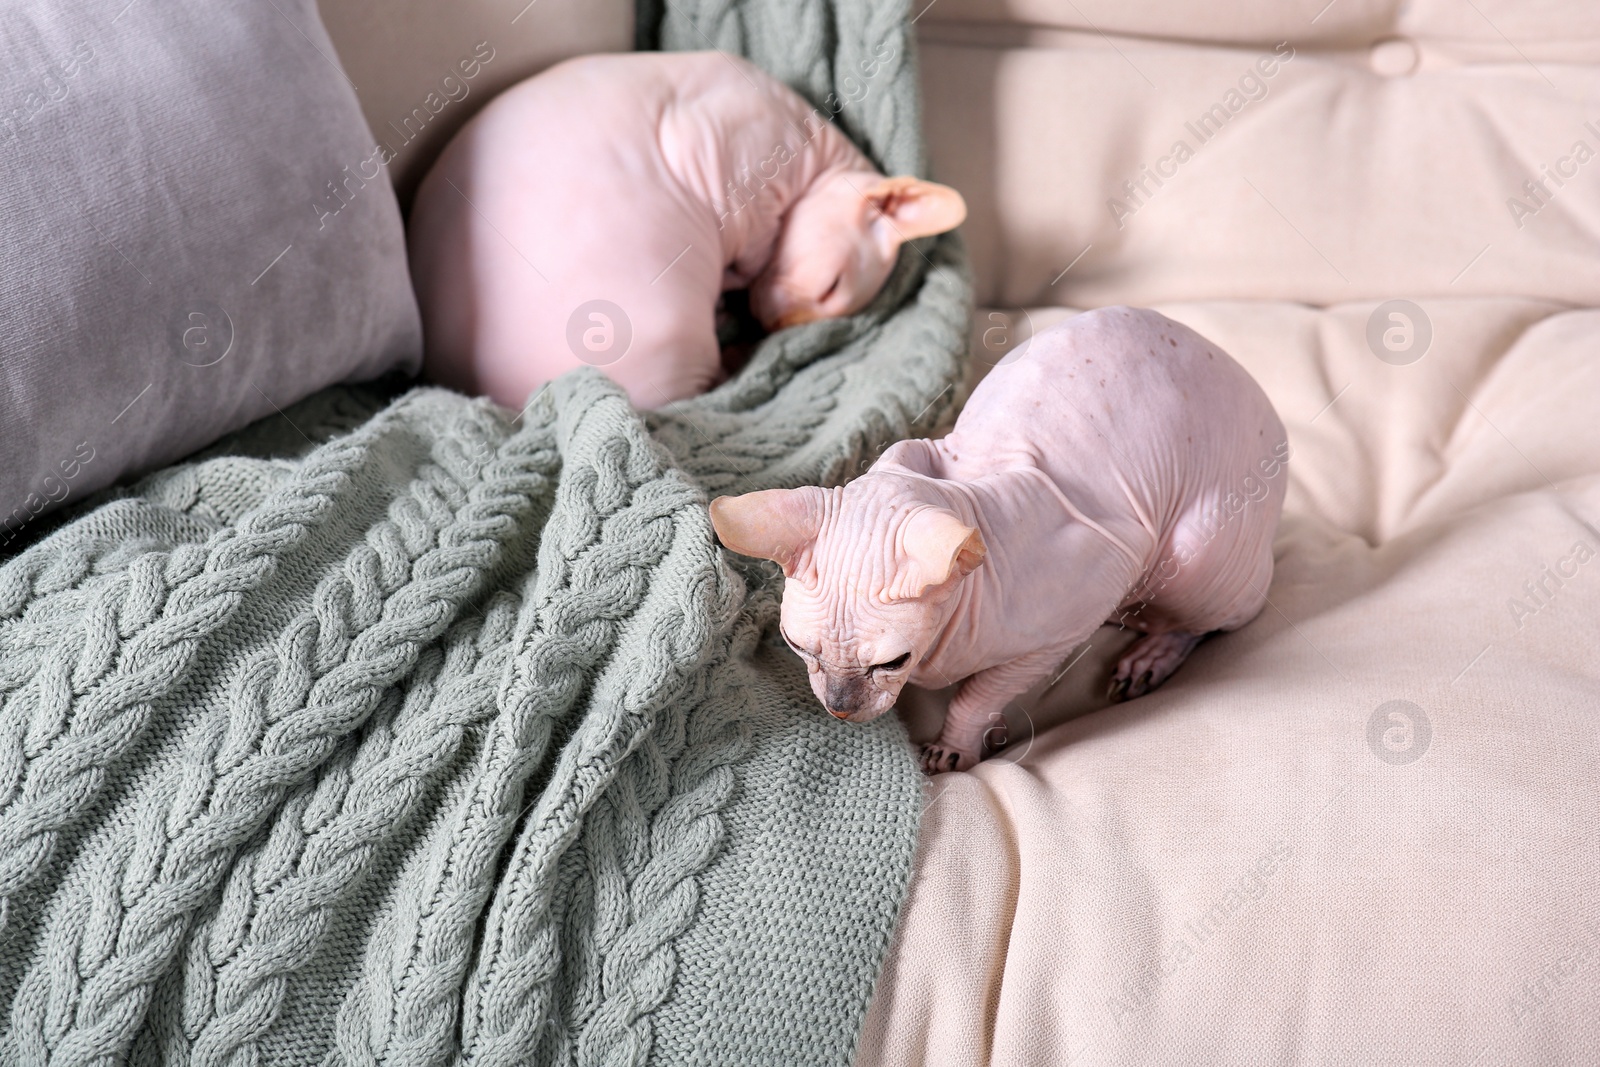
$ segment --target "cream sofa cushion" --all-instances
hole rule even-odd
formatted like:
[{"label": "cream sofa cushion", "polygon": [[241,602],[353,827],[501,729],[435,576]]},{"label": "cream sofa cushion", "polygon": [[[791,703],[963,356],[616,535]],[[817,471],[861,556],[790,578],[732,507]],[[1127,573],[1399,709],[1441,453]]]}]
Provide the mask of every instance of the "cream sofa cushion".
[{"label": "cream sofa cushion", "polygon": [[[1220,1063],[1589,1063],[1600,1041],[1600,920],[1596,920],[1600,670],[1594,620],[1600,616],[1600,313],[1524,299],[1433,301],[1434,344],[1419,361],[1398,367],[1377,359],[1365,341],[1370,302],[1318,310],[1290,304],[1208,303],[1159,307],[1232,352],[1269,391],[1294,447],[1270,606],[1243,631],[1207,640],[1164,688],[1128,705],[1104,710],[1104,679],[1132,635],[1104,627],[1048,694],[1029,693],[1010,710],[1011,752],[927,784],[916,873],[855,1062],[864,1066]],[[936,716],[915,717],[914,737],[936,733]],[[1069,311],[1036,309],[1039,329]]]},{"label": "cream sofa cushion", "polygon": [[1465,48],[1482,42],[1504,47],[1510,40],[1526,53],[1535,48],[1547,57],[1572,44],[1590,51],[1600,30],[1600,9],[1563,0],[1473,0],[1471,4],[1448,0],[1230,0],[1226,3],[1203,4],[1156,0],[935,0],[937,7],[919,0],[913,5],[919,27],[942,24],[1085,30],[1113,37],[1155,37],[1216,44],[1269,44],[1286,39],[1318,47],[1359,46],[1395,34],[1432,35],[1441,43]]},{"label": "cream sofa cushion", "polygon": [[[1277,299],[1321,304],[1416,295],[1521,295],[1592,304],[1600,301],[1600,6],[1589,4],[1513,5],[1418,3],[1406,9],[1338,0],[1313,24],[1319,1],[1292,18],[1279,5],[1079,4],[1065,0],[1013,0],[1008,9],[1035,24],[971,22],[987,9],[972,0],[940,0],[920,19],[927,127],[935,175],[963,190],[971,210],[967,230],[982,304],[1079,306],[1212,299]],[[1199,44],[1219,37],[1248,45]]]},{"label": "cream sofa cushion", "polygon": [[634,43],[632,0],[430,0],[320,0],[323,20],[355,89],[370,128],[396,153],[389,172],[405,207],[423,174],[453,133],[497,92],[561,60],[582,53],[631,50]]},{"label": "cream sofa cushion", "polygon": [[[1106,0],[917,0],[934,174],[965,193],[978,293],[975,375],[1076,307],[1149,303],[1225,346],[1264,386],[1287,426],[1294,453],[1269,609],[1242,631],[1207,641],[1161,691],[1108,710],[1103,684],[1132,635],[1104,627],[1063,674],[1008,709],[1011,749],[972,771],[929,781],[914,880],[855,1060],[865,1065],[1248,1063],[1589,1063],[1600,1044],[1600,870],[1592,841],[1600,816],[1600,656],[1593,637],[1600,604],[1600,212],[1600,7],[1506,2],[1119,4]],[[1193,153],[1133,199],[1125,189],[1187,136]],[[903,706],[915,738],[934,734],[944,693]],[[1410,352],[1383,346],[1395,298],[1409,298]],[[1203,140],[1186,127],[1219,103],[1228,115]],[[1287,39],[1295,53],[1266,76],[1256,64]]]}]

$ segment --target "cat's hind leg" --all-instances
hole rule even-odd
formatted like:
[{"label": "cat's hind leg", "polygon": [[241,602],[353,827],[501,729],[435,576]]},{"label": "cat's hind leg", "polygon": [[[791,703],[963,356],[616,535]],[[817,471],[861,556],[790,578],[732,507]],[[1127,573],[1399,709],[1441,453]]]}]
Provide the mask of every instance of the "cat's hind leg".
[{"label": "cat's hind leg", "polygon": [[1205,636],[1179,630],[1141,636],[1120,658],[1107,690],[1107,699],[1115,703],[1144,695],[1163,683],[1182,663]]}]

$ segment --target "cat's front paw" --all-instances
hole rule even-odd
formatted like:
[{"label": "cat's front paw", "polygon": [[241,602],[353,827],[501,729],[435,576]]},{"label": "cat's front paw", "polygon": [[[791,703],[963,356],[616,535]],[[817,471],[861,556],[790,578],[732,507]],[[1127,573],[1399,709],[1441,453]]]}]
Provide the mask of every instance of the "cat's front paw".
[{"label": "cat's front paw", "polygon": [[930,776],[950,771],[967,770],[976,765],[978,758],[975,753],[970,753],[935,742],[922,745],[920,752],[921,767],[924,773]]}]

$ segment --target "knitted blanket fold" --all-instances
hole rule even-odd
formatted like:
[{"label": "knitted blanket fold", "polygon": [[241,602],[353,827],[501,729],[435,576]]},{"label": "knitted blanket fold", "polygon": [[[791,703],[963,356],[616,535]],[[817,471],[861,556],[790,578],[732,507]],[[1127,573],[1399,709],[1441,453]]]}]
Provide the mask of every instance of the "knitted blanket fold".
[{"label": "knitted blanket fold", "polygon": [[[0,569],[0,1064],[848,1064],[909,876],[921,781],[895,718],[847,727],[819,712],[799,662],[772,637],[782,585],[771,565],[723,555],[705,513],[709,495],[848,478],[896,438],[931,431],[953,409],[971,297],[957,240],[949,237],[908,247],[884,292],[864,314],[787,331],[762,343],[744,372],[712,394],[640,417],[611,382],[589,370],[557,380],[518,414],[441,390],[330,389],[74,516]],[[890,173],[923,171],[914,63],[901,0],[677,0],[640,12],[648,44],[741,51],[809,96]]]}]

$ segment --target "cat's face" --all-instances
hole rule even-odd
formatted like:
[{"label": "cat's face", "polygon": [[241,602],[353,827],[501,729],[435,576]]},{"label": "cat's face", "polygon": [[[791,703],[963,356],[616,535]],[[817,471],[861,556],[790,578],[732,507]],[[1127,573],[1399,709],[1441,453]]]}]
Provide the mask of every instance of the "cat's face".
[{"label": "cat's face", "polygon": [[967,206],[953,188],[905,176],[886,178],[871,172],[843,172],[816,182],[786,213],[770,261],[749,287],[751,313],[770,331],[818,319],[840,317],[861,310],[878,294],[894,265],[902,242],[951,230],[964,220]]},{"label": "cat's face", "polygon": [[711,517],[722,543],[733,551],[778,561],[787,575],[780,622],[784,639],[806,664],[814,693],[831,715],[848,721],[865,722],[889,710],[931,649],[948,620],[960,583],[982,562],[987,551],[979,532],[945,509],[909,501],[896,494],[893,480],[867,476],[842,489],[773,490],[712,501]]}]

